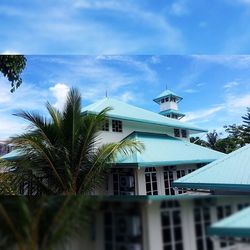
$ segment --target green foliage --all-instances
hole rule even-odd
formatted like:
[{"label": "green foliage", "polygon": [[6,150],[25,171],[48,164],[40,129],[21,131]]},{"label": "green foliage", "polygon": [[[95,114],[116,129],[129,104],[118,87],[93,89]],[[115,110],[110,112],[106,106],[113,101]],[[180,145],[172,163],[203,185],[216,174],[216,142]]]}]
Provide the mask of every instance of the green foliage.
[{"label": "green foliage", "polygon": [[10,81],[11,85],[11,92],[13,92],[21,85],[22,81],[22,80],[21,76],[20,76],[26,65],[26,58],[22,55],[0,55],[0,72]]},{"label": "green foliage", "polygon": [[247,108],[247,114],[244,116],[242,116],[243,121],[243,125],[236,125],[236,124],[224,126],[225,130],[225,132],[229,135],[225,138],[220,138],[218,134],[214,129],[214,131],[207,134],[207,141],[203,141],[198,137],[195,138],[191,136],[190,141],[199,145],[205,146],[215,150],[220,151],[224,153],[230,153],[235,150],[241,147],[242,147],[248,143],[250,143],[250,108]]},{"label": "green foliage", "polygon": [[250,108],[247,108],[247,113],[246,115],[242,117],[243,121],[242,137],[244,138],[245,143],[250,143]]},{"label": "green foliage", "polygon": [[102,185],[111,165],[115,160],[118,154],[129,155],[133,152],[142,150],[144,146],[140,143],[132,140],[126,140],[116,143],[110,143],[97,147],[99,141],[98,136],[101,129],[107,118],[106,113],[111,109],[106,109],[96,115],[91,114],[87,115],[83,115],[81,111],[81,94],[75,89],[71,89],[68,94],[67,100],[63,110],[59,111],[47,103],[47,108],[50,118],[44,117],[37,113],[33,113],[22,111],[16,115],[30,122],[30,131],[19,136],[12,138],[11,142],[25,154],[22,160],[9,162],[15,169],[16,182],[13,182],[19,184],[26,180],[33,181],[38,185],[44,194],[62,194],[66,195],[73,194],[87,194],[96,188]]},{"label": "green foliage", "polygon": [[89,224],[91,221],[91,216],[97,207],[96,200],[88,198],[84,196],[63,196],[45,197],[38,199],[29,199],[26,197],[17,196],[13,197],[0,196],[0,249],[13,250],[13,249],[22,250],[31,250],[66,249],[67,244],[78,237],[82,238],[89,233]]}]

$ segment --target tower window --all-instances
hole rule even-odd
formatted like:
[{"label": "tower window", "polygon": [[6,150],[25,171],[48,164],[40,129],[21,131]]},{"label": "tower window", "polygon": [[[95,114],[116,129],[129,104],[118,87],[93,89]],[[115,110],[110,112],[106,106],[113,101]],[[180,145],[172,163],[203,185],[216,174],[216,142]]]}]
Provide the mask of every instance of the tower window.
[{"label": "tower window", "polygon": [[118,120],[112,120],[112,131],[115,132],[122,132],[122,121]]},{"label": "tower window", "polygon": [[164,103],[165,99],[161,99],[161,103]]},{"label": "tower window", "polygon": [[181,133],[183,138],[187,138],[187,131],[183,129],[182,128]]},{"label": "tower window", "polygon": [[174,136],[176,137],[180,137],[180,130],[178,129],[174,129]]}]

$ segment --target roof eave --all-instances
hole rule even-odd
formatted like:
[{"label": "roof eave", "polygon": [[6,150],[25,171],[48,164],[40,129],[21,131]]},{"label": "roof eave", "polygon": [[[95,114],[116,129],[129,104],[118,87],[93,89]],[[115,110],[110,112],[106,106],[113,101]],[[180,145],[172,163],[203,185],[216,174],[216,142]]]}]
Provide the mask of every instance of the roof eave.
[{"label": "roof eave", "polygon": [[[176,128],[180,128],[189,129],[191,134],[192,134],[192,131],[194,131],[194,133],[199,133],[208,132],[208,130],[206,130],[198,128],[185,126],[175,125],[168,124],[157,122],[152,122],[140,119],[136,119],[122,116],[118,115],[111,115],[107,114],[108,117],[111,118],[117,118],[123,120],[139,122],[149,124],[165,126]],[[82,112],[83,115],[88,114],[98,114],[98,112],[91,111],[87,111],[87,110]]]},{"label": "roof eave", "polygon": [[172,186],[178,188],[198,189],[201,189],[215,191],[221,190],[219,191],[235,191],[250,192],[250,184],[229,184],[223,183],[225,184],[219,183],[196,183],[180,182],[179,183],[178,180],[172,183]]}]

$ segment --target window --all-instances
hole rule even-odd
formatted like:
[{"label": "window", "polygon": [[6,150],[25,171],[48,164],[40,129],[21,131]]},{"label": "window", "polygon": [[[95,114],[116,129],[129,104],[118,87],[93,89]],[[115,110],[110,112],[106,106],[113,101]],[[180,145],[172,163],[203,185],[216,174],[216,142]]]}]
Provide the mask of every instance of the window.
[{"label": "window", "polygon": [[[220,220],[231,215],[232,213],[232,207],[229,205],[220,205],[222,206],[217,206],[216,211],[217,209],[217,219]],[[223,248],[225,248],[229,246],[233,245],[233,242],[229,240],[225,240],[221,239],[220,243],[220,247]]]},{"label": "window", "polygon": [[183,129],[182,128],[181,133],[183,138],[187,138],[187,131]]},{"label": "window", "polygon": [[186,192],[186,190],[178,190],[173,188],[172,186],[172,182],[184,176],[189,173],[190,173],[196,169],[187,169],[175,170],[176,168],[176,166],[167,166],[165,167],[164,168],[164,176],[165,194],[168,195],[174,195],[181,194]]},{"label": "window", "polygon": [[241,203],[237,205],[237,209],[240,210],[241,210],[249,206],[249,203]]},{"label": "window", "polygon": [[178,129],[174,129],[174,136],[176,137],[180,137],[180,130]]},{"label": "window", "polygon": [[112,120],[112,131],[115,132],[122,132],[122,121],[118,120]]},{"label": "window", "polygon": [[110,120],[106,119],[102,127],[102,130],[105,131],[109,131],[109,121]]},{"label": "window", "polygon": [[196,246],[198,250],[213,250],[213,245],[212,241],[207,235],[207,228],[210,226],[211,222],[210,211],[209,207],[195,207],[194,210],[195,231],[196,237]]},{"label": "window", "polygon": [[128,249],[142,249],[142,223],[141,219],[140,212],[137,207],[132,206],[126,209],[120,206],[114,206],[114,205],[107,208],[104,214],[104,239],[105,245],[104,250]]},{"label": "window", "polygon": [[168,195],[174,195],[175,193],[175,191],[172,186],[172,182],[174,181],[174,172],[172,171],[166,171],[168,170],[164,171],[164,178],[165,190],[165,194]]},{"label": "window", "polygon": [[161,205],[161,223],[162,227],[163,245],[163,249],[166,250],[182,250],[184,249],[183,244],[182,229],[181,210],[179,203],[177,202],[179,201],[163,201]]},{"label": "window", "polygon": [[157,177],[157,173],[155,168],[154,167],[150,167],[145,169],[145,178],[146,190],[146,194],[149,195],[158,195]]},{"label": "window", "polygon": [[161,103],[164,103],[165,101],[165,99],[161,99]]},{"label": "window", "polygon": [[131,169],[121,169],[117,170],[113,170],[112,172],[113,184],[113,194],[116,195],[135,195],[135,184],[133,170]]}]

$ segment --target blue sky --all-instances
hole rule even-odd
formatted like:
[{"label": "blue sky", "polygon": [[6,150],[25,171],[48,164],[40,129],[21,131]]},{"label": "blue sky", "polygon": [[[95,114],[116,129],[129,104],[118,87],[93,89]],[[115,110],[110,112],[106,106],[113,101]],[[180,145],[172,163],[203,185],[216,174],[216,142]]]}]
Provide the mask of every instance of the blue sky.
[{"label": "blue sky", "polygon": [[107,89],[109,97],[116,98],[134,105],[157,112],[159,111],[159,106],[151,100],[162,92],[167,84],[170,89],[184,98],[180,105],[180,110],[186,114],[185,121],[210,130],[216,129],[222,132],[224,124],[241,123],[241,116],[246,113],[246,107],[250,106],[250,56],[188,55],[169,55],[163,56],[148,56],[27,56],[27,66],[23,74],[23,84],[14,94],[10,93],[10,83],[4,78],[0,77],[0,139],[4,139],[11,135],[21,132],[27,125],[19,118],[11,115],[20,109],[34,110],[45,114],[44,103],[49,100],[56,107],[61,108],[68,90],[72,85],[79,88],[82,94],[84,106],[104,97]]},{"label": "blue sky", "polygon": [[1,36],[0,43],[1,53],[7,53],[14,52],[28,54],[148,54],[241,54],[245,54],[250,52],[250,4],[250,0],[159,0],[155,1],[149,0],[104,0],[52,0],[48,1],[34,0],[1,0],[0,7],[0,21]]}]

